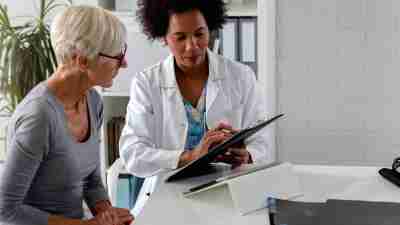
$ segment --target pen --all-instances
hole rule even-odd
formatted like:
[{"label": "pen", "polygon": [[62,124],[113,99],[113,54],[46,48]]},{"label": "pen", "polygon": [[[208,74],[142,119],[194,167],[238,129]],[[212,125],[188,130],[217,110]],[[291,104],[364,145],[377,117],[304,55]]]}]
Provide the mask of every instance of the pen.
[{"label": "pen", "polygon": [[232,130],[224,129],[225,128],[221,129],[220,131],[231,134],[232,133],[234,132]]},{"label": "pen", "polygon": [[[221,131],[228,134],[233,134],[234,132],[234,131],[224,128],[220,128],[222,129],[218,129],[218,131]],[[206,122],[205,125],[205,131],[208,132],[209,130],[209,129]]]}]

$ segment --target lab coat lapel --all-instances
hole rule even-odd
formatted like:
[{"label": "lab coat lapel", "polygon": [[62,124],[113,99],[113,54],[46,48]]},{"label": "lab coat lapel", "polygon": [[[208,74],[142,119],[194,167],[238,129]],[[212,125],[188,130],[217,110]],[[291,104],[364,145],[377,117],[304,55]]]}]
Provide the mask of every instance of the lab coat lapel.
[{"label": "lab coat lapel", "polygon": [[221,90],[221,80],[224,79],[224,73],[223,69],[220,64],[218,56],[213,53],[209,50],[208,49],[207,55],[208,53],[209,67],[209,76],[207,84],[206,110],[208,116],[209,112],[213,112],[214,111],[213,107],[217,107],[215,108],[217,109],[222,106],[214,105],[215,101],[219,95],[221,95],[223,90]]},{"label": "lab coat lapel", "polygon": [[213,105],[214,102],[218,95],[220,91],[220,84],[219,80],[209,80],[207,84],[207,88],[206,105],[206,112],[208,113]]},{"label": "lab coat lapel", "polygon": [[176,122],[180,125],[182,125],[182,121],[186,121],[186,116],[184,107],[182,97],[177,84],[176,79],[174,65],[174,58],[172,54],[163,62],[163,68],[165,71],[164,76],[160,77],[161,80],[162,78],[161,87],[165,93],[167,101],[169,101],[171,106],[170,110],[176,111],[171,115],[175,114]]}]

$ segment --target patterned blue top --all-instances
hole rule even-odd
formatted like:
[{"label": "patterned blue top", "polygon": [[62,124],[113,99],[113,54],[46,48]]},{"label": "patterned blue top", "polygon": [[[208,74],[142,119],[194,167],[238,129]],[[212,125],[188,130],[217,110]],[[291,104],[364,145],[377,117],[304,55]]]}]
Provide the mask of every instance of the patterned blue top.
[{"label": "patterned blue top", "polygon": [[185,150],[191,150],[195,148],[200,142],[202,138],[205,133],[205,126],[206,96],[206,88],[204,88],[201,96],[198,102],[197,107],[193,107],[191,103],[185,99],[183,100],[187,118],[189,123],[186,140],[185,146]]}]

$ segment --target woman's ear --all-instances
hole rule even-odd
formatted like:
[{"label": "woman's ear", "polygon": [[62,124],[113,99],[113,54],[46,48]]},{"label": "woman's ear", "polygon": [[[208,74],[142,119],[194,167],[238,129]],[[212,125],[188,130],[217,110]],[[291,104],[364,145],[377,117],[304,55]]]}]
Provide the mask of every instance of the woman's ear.
[{"label": "woman's ear", "polygon": [[161,43],[165,46],[168,46],[168,44],[166,36],[165,36],[161,39]]},{"label": "woman's ear", "polygon": [[77,55],[75,60],[76,60],[78,66],[81,71],[86,71],[88,70],[90,66],[88,58],[85,56]]}]

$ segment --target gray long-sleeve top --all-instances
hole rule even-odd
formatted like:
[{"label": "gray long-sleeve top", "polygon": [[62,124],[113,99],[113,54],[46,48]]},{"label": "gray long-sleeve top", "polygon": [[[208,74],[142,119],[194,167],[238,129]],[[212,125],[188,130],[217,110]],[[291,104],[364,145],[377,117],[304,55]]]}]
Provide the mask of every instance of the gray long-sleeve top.
[{"label": "gray long-sleeve top", "polygon": [[68,129],[65,113],[63,107],[43,82],[33,89],[18,106],[12,117],[8,126],[7,145],[7,153],[3,173],[0,179],[0,224],[15,225],[43,225],[48,224],[48,218],[50,214],[73,218],[83,218],[82,200],[86,201],[89,207],[93,207],[97,200],[109,199],[101,182],[99,156],[100,129],[102,121],[102,104],[99,94],[94,90],[90,90],[87,98],[90,120],[90,137],[84,142],[80,143],[75,141]]}]

